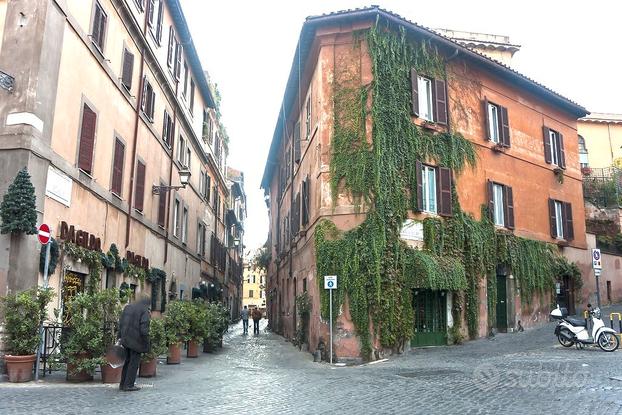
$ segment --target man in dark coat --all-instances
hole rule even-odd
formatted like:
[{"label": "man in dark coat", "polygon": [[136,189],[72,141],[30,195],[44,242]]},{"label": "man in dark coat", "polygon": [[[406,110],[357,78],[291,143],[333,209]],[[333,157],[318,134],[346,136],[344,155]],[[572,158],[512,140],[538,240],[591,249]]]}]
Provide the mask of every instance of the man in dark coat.
[{"label": "man in dark coat", "polygon": [[252,317],[254,324],[254,333],[255,335],[259,335],[260,330],[259,329],[259,323],[262,317],[262,314],[260,310],[256,307],[252,312]]},{"label": "man in dark coat", "polygon": [[150,316],[150,300],[145,298],[137,302],[129,304],[125,307],[120,318],[119,325],[119,336],[122,344],[126,350],[126,357],[119,388],[124,391],[135,391],[141,389],[135,386],[135,381],[140,362],[140,355],[150,350],[149,334]]}]

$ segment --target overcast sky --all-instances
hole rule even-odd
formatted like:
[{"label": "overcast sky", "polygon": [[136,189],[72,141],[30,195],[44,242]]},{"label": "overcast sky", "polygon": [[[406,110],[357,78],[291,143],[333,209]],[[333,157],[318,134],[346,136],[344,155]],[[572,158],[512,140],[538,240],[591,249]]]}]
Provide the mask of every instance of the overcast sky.
[{"label": "overcast sky", "polygon": [[245,228],[245,245],[252,250],[266,241],[268,226],[267,212],[259,186],[300,30],[306,16],[375,4],[426,27],[508,35],[511,41],[522,46],[513,59],[514,68],[594,112],[622,112],[622,23],[622,1],[538,0],[507,1],[470,0],[437,0],[430,2],[411,0],[374,0],[366,3],[349,0],[281,1],[233,1],[180,0],[203,65],[221,91],[223,120],[231,139],[229,165],[244,171],[246,180],[245,185],[248,198],[248,216]]}]

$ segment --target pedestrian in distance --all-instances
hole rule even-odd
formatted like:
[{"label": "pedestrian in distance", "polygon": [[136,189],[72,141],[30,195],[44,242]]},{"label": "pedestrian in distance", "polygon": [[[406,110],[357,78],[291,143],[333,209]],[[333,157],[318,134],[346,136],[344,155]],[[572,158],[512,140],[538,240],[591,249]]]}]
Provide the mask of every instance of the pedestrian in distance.
[{"label": "pedestrian in distance", "polygon": [[126,350],[126,357],[122,373],[119,389],[123,391],[136,391],[141,388],[135,386],[135,382],[140,362],[141,353],[147,353],[150,349],[149,333],[150,317],[150,300],[144,296],[140,301],[126,305],[121,315],[119,323],[119,333],[120,341]]},{"label": "pedestrian in distance", "polygon": [[246,305],[244,305],[244,307],[242,311],[241,312],[241,317],[243,324],[243,335],[247,335],[248,333],[249,315],[249,311]]},{"label": "pedestrian in distance", "polygon": [[262,314],[260,310],[256,307],[252,312],[252,316],[254,324],[254,333],[255,335],[259,335],[259,322],[262,318]]}]

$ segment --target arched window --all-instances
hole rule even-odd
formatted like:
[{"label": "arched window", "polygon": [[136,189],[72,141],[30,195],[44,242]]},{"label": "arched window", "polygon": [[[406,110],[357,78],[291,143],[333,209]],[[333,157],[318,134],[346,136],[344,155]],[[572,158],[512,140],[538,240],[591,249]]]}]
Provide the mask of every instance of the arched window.
[{"label": "arched window", "polygon": [[589,163],[588,156],[588,152],[585,141],[584,137],[580,135],[578,135],[578,148],[580,163],[581,168],[588,167]]}]

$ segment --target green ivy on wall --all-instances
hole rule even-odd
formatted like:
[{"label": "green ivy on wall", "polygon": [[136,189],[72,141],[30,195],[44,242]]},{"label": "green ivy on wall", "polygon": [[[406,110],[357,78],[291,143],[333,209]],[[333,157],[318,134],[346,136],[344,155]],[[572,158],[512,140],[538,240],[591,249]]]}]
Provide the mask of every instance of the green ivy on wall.
[{"label": "green ivy on wall", "polygon": [[70,242],[65,242],[63,247],[64,249],[64,254],[75,260],[83,263],[89,267],[89,278],[86,285],[88,293],[93,293],[100,288],[101,277],[101,273],[103,269],[100,252],[86,249]]},{"label": "green ivy on wall", "polygon": [[[528,302],[534,292],[550,288],[553,281],[553,263],[563,262],[550,245],[497,232],[484,211],[480,222],[461,211],[455,189],[453,193],[454,216],[446,220],[431,218],[424,221],[424,250],[414,250],[400,240],[400,230],[409,210],[415,208],[416,182],[415,161],[430,161],[450,169],[458,176],[467,166],[475,167],[477,159],[474,145],[457,132],[433,133],[414,124],[411,117],[410,68],[437,78],[445,78],[444,61],[434,50],[424,44],[413,44],[403,30],[396,34],[377,24],[365,34],[355,36],[354,52],[361,49],[361,39],[366,38],[372,61],[373,82],[360,86],[360,68],[335,67],[334,88],[334,128],[331,146],[331,187],[334,204],[340,192],[349,191],[357,205],[362,201],[367,208],[367,217],[360,226],[342,233],[328,220],[321,221],[314,232],[318,275],[339,275],[339,288],[333,295],[333,304],[338,311],[347,296],[351,317],[361,341],[361,353],[368,358],[371,352],[370,326],[383,347],[398,347],[413,336],[412,288],[441,289],[465,293],[465,305],[469,332],[472,337],[477,334],[480,281],[485,275],[490,281],[498,263],[508,264],[520,282],[522,299]],[[321,288],[321,316],[328,317],[328,294]],[[461,295],[456,295],[455,320],[459,325],[463,304]],[[371,117],[371,143],[367,139],[366,126]]]}]

